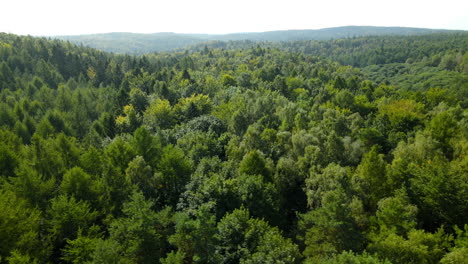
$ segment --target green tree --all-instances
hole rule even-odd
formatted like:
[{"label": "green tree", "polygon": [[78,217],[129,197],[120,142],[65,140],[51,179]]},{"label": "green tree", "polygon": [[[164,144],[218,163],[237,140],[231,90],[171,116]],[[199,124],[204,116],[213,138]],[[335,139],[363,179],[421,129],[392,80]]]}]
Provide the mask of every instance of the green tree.
[{"label": "green tree", "polygon": [[157,187],[158,203],[162,204],[175,206],[178,202],[179,196],[184,190],[185,185],[188,183],[192,169],[192,163],[185,156],[181,149],[172,145],[168,145],[162,149],[162,155],[157,167],[156,166],[155,183]]},{"label": "green tree", "polygon": [[220,263],[215,253],[215,246],[217,243],[216,236],[216,226],[215,215],[210,212],[211,204],[203,204],[198,209],[193,217],[184,212],[177,213],[174,217],[175,225],[175,233],[167,239],[172,245],[176,246],[178,250],[175,254],[184,256],[185,261],[189,263]]},{"label": "green tree", "polygon": [[30,206],[27,201],[16,196],[13,192],[2,190],[0,190],[0,211],[2,212],[0,215],[0,239],[3,243],[0,243],[0,256],[6,258],[12,255],[19,254],[30,254],[39,258],[41,250],[47,250],[47,245],[41,245],[39,239],[41,212],[38,210]]},{"label": "green tree", "polygon": [[221,82],[223,86],[227,87],[232,86],[236,86],[237,84],[237,83],[233,76],[232,76],[228,74],[224,74],[221,79]]},{"label": "green tree", "polygon": [[152,135],[146,127],[142,126],[134,131],[132,143],[137,154],[143,157],[145,161],[147,161],[152,167],[156,164],[159,159],[161,155],[162,147],[161,143],[158,137]]},{"label": "green tree", "polygon": [[378,153],[378,146],[373,146],[369,152],[364,155],[361,162],[356,170],[358,179],[362,180],[362,184],[363,192],[367,194],[367,204],[370,210],[376,210],[377,203],[380,199],[389,195],[389,186],[387,176],[386,168],[387,164],[383,159],[383,155]]},{"label": "green tree", "polygon": [[353,214],[350,200],[341,188],[339,188],[324,193],[321,202],[322,206],[316,210],[306,213],[300,220],[298,225],[304,236],[300,238],[304,241],[305,245],[304,255],[314,261],[320,261],[325,258],[346,250],[351,250],[357,252],[362,249],[364,240],[363,235]]},{"label": "green tree", "polygon": [[117,137],[106,147],[104,151],[105,157],[107,159],[108,165],[115,168],[119,171],[123,173],[127,167],[129,162],[136,156],[136,151],[132,144],[128,141],[122,137]]},{"label": "green tree", "polygon": [[96,211],[92,211],[90,205],[85,201],[78,201],[73,197],[68,197],[64,195],[61,195],[52,199],[50,207],[47,212],[48,216],[48,231],[50,234],[54,247],[54,253],[57,254],[57,252],[65,246],[67,239],[75,239],[78,235],[79,229],[85,230],[91,227],[97,216],[98,215]]},{"label": "green tree", "polygon": [[164,99],[157,99],[152,101],[145,111],[143,115],[143,123],[148,126],[154,129],[154,128],[167,129],[172,127],[175,123],[175,113],[168,100]]},{"label": "green tree", "polygon": [[386,232],[390,231],[398,235],[404,236],[408,232],[416,227],[417,221],[416,215],[418,211],[416,206],[410,204],[409,199],[404,189],[396,192],[395,196],[382,199],[378,202],[378,209],[376,213],[377,222],[382,232]]},{"label": "green tree", "polygon": [[212,106],[212,102],[209,96],[201,94],[193,94],[191,97],[187,97],[179,99],[179,102],[174,106],[174,110],[179,120],[189,120],[198,116],[210,113]]},{"label": "green tree", "polygon": [[237,190],[238,196],[243,206],[248,209],[251,215],[258,218],[262,217],[274,225],[279,225],[284,222],[280,214],[280,203],[278,197],[279,195],[277,189],[274,184],[264,179],[264,177],[260,175],[255,175],[241,174],[236,179],[234,187]]},{"label": "green tree", "polygon": [[321,207],[323,195],[328,192],[337,189],[349,190],[351,186],[350,185],[350,177],[348,169],[334,163],[330,163],[327,167],[323,169],[321,173],[318,173],[313,170],[311,170],[309,177],[305,181],[306,186],[305,191],[307,198],[307,204],[309,208],[314,209]]},{"label": "green tree", "polygon": [[220,243],[217,246],[217,251],[220,259],[220,263],[261,263],[264,261],[275,263],[299,263],[300,259],[300,254],[297,246],[287,239],[282,236],[278,229],[270,226],[264,221],[259,219],[251,218],[247,210],[243,209],[236,209],[231,213],[224,216],[217,226],[219,239]]},{"label": "green tree", "polygon": [[100,193],[104,191],[104,187],[102,186],[102,182],[99,181],[92,176],[88,174],[78,167],[74,167],[66,172],[60,185],[60,193],[69,196],[73,196],[79,201],[88,201],[91,205],[97,206],[100,199]]},{"label": "green tree", "polygon": [[382,234],[376,238],[372,238],[373,242],[369,244],[368,248],[369,252],[378,254],[380,257],[385,258],[394,263],[437,263],[444,255],[448,246],[448,239],[441,228],[435,233],[428,233],[421,230],[414,230],[414,229],[407,233],[406,238],[393,233]]},{"label": "green tree", "polygon": [[72,240],[71,239],[67,240],[67,244],[62,251],[64,256],[61,258],[69,263],[73,263],[75,264],[87,262],[92,260],[91,254],[92,255],[96,247],[99,240],[96,236],[96,234],[92,234],[96,226],[92,226],[87,233],[92,233],[87,236],[83,234],[82,230],[79,230],[77,238]]},{"label": "green tree", "polygon": [[466,257],[468,254],[468,248],[456,248],[449,253],[444,256],[440,261],[441,264],[467,264],[468,262]]},{"label": "green tree", "polygon": [[146,200],[141,192],[133,192],[129,199],[123,206],[123,210],[124,216],[120,218],[116,219],[112,222],[109,230],[110,236],[108,240],[99,242],[93,255],[94,261],[105,260],[105,264],[112,259],[119,260],[115,263],[153,263],[162,256],[163,245],[162,237],[156,228],[159,223],[157,214],[151,209],[154,203],[150,200]]},{"label": "green tree", "polygon": [[148,104],[148,98],[145,92],[144,92],[138,88],[134,88],[130,90],[129,96],[130,100],[130,104],[134,106],[137,113],[142,113],[145,109]]},{"label": "green tree", "polygon": [[1,64],[0,62],[0,91],[4,90],[2,89],[6,89],[15,90],[16,88],[16,82],[13,73],[8,65],[4,60]]},{"label": "green tree", "polygon": [[254,151],[247,153],[242,160],[239,166],[239,173],[244,173],[250,175],[259,175],[263,176],[266,180],[271,180],[271,172],[267,166],[265,159],[263,157],[258,150],[254,150]]},{"label": "green tree", "polygon": [[152,169],[145,161],[142,156],[136,156],[129,164],[127,170],[126,168],[126,173],[127,181],[137,186],[140,191],[142,191],[145,197],[156,197],[155,188],[156,190],[155,180],[153,176]]},{"label": "green tree", "polygon": [[13,176],[15,175],[14,171],[15,169],[18,165],[18,158],[15,153],[15,152],[11,150],[6,146],[4,144],[0,143],[0,174],[4,176]]},{"label": "green tree", "polygon": [[391,262],[385,259],[385,260],[380,259],[377,255],[373,255],[366,252],[365,251],[361,254],[357,254],[351,251],[343,251],[343,252],[323,261],[322,263],[327,264],[340,264],[344,263],[351,264],[391,264]]},{"label": "green tree", "polygon": [[457,123],[453,115],[446,111],[444,111],[433,118],[428,125],[427,128],[430,132],[431,136],[440,143],[440,146],[445,155],[449,158],[452,156],[453,150],[450,144],[450,140],[454,137],[457,131]]}]

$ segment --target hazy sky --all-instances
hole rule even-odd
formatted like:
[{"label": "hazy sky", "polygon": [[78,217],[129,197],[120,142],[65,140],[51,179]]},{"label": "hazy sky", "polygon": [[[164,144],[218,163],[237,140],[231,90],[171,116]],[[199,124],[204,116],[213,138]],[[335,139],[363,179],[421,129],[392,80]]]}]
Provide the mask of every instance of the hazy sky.
[{"label": "hazy sky", "polygon": [[154,0],[115,0],[111,1],[103,0],[7,0],[1,2],[0,23],[0,32],[8,32],[18,34],[43,35],[66,35],[112,32],[134,32],[143,33],[166,32],[191,33],[214,33],[255,32],[288,29],[314,29],[350,25],[397,26],[468,30],[468,0],[350,0],[346,1],[336,0],[237,0],[233,1],[213,0],[168,0],[164,1]]}]

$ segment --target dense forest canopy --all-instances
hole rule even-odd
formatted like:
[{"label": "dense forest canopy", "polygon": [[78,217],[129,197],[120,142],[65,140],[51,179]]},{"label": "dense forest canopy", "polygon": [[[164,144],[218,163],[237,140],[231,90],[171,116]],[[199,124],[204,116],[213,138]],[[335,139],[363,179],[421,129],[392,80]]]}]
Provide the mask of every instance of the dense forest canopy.
[{"label": "dense forest canopy", "polygon": [[0,242],[0,263],[466,263],[468,252],[468,60],[467,34],[455,34],[397,37],[368,37],[314,42],[254,43],[249,41],[208,43],[172,53],[155,53],[142,56],[116,55],[61,41],[0,33]]},{"label": "dense forest canopy", "polygon": [[437,33],[451,33],[462,32],[466,33],[466,31],[432,29],[401,27],[384,27],[362,26],[346,26],[342,27],[327,28],[314,30],[286,30],[250,33],[214,34],[188,34],[165,32],[149,34],[119,32],[85,35],[55,36],[57,39],[66,40],[79,45],[83,45],[109,52],[128,54],[140,55],[153,52],[167,52],[181,49],[187,46],[203,43],[207,41],[238,41],[271,42],[321,40],[326,40],[368,36],[392,35],[399,36],[410,36]]}]

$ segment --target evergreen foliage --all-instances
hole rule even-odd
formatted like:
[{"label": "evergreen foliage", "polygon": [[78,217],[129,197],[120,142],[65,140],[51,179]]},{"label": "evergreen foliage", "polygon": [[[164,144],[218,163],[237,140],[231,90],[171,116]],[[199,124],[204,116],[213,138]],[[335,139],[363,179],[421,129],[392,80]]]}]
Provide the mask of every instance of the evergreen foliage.
[{"label": "evergreen foliage", "polygon": [[468,245],[468,98],[466,34],[452,34],[399,37],[384,36],[313,42],[307,41],[251,45],[244,42],[214,43],[182,52],[136,56],[110,54],[67,42],[0,33],[0,263],[440,263],[465,263]]}]

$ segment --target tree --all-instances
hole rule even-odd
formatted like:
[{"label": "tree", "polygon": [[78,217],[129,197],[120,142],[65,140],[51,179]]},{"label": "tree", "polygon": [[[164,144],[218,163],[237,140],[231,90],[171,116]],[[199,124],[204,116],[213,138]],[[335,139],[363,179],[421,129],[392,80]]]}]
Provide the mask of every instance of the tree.
[{"label": "tree", "polygon": [[156,197],[155,188],[156,190],[155,180],[153,176],[152,169],[145,161],[142,156],[136,156],[129,164],[127,170],[126,168],[126,173],[127,181],[137,186],[139,190],[143,192],[146,198],[152,197]]},{"label": "tree", "polygon": [[102,183],[98,181],[92,176],[83,171],[80,167],[74,167],[66,172],[60,185],[60,193],[69,196],[73,196],[79,201],[87,201],[96,206],[98,202],[100,197],[100,193],[103,192],[103,188]]},{"label": "tree", "polygon": [[149,106],[145,111],[143,115],[143,123],[148,126],[154,129],[157,128],[163,129],[167,129],[171,127],[175,124],[175,114],[171,106],[169,101],[165,99],[156,99],[151,102]]},{"label": "tree", "polygon": [[168,145],[163,148],[161,158],[156,168],[155,179],[155,183],[157,187],[158,201],[157,199],[158,204],[175,206],[178,202],[179,196],[183,191],[185,186],[189,180],[192,169],[192,165],[186,157],[181,149],[172,145]]},{"label": "tree", "polygon": [[323,261],[322,263],[327,264],[339,264],[343,263],[352,264],[391,264],[391,262],[385,259],[383,261],[378,255],[374,254],[374,255],[368,253],[364,251],[362,254],[358,254],[351,251],[343,251],[342,253],[334,255],[334,256],[328,259]]},{"label": "tree", "polygon": [[39,257],[42,250],[46,251],[48,246],[40,244],[39,237],[41,212],[38,210],[30,206],[27,201],[16,196],[13,192],[2,190],[0,190],[0,211],[2,212],[0,215],[0,239],[3,243],[0,243],[0,255],[6,258],[13,254],[31,254],[34,256]]},{"label": "tree", "polygon": [[119,171],[123,173],[127,167],[129,162],[136,156],[136,151],[131,143],[127,141],[122,137],[117,137],[106,147],[104,151],[105,157],[107,159],[108,165],[114,167]]},{"label": "tree", "polygon": [[79,167],[83,169],[86,173],[93,175],[100,175],[103,171],[103,162],[104,160],[103,153],[102,149],[97,150],[94,146],[90,146],[87,150],[86,152],[82,153],[82,154],[79,159]]},{"label": "tree", "polygon": [[389,186],[387,176],[386,167],[386,163],[383,159],[383,155],[378,153],[378,146],[374,145],[370,151],[363,156],[362,160],[357,169],[357,177],[362,181],[363,189],[362,191],[367,194],[368,198],[367,204],[368,208],[372,211],[376,209],[377,203],[380,199],[389,195]]},{"label": "tree", "polygon": [[395,196],[382,199],[378,202],[378,209],[376,213],[377,221],[380,228],[381,232],[387,232],[389,231],[402,236],[408,232],[416,227],[417,221],[416,215],[418,211],[416,206],[410,204],[409,199],[404,189],[400,190],[397,190]]},{"label": "tree", "polygon": [[380,107],[379,113],[383,115],[387,115],[392,126],[396,130],[404,132],[408,132],[409,131],[419,124],[423,116],[421,112],[423,108],[423,105],[412,100],[405,99],[403,100],[394,101]]},{"label": "tree", "polygon": [[276,172],[274,176],[274,181],[275,185],[278,189],[280,199],[281,207],[280,211],[285,213],[283,214],[287,217],[288,225],[290,228],[297,219],[297,213],[304,213],[307,206],[307,198],[306,193],[308,190],[304,188],[305,182],[304,176],[301,173],[293,160],[289,158],[281,157],[277,163],[276,168]]},{"label": "tree", "polygon": [[289,240],[283,237],[277,228],[270,227],[265,221],[259,219],[251,218],[247,210],[243,209],[236,209],[231,213],[227,214],[217,225],[219,239],[220,243],[217,246],[217,251],[220,259],[220,263],[262,263],[262,261],[281,263],[299,263],[300,257],[298,247]]},{"label": "tree", "polygon": [[343,155],[345,151],[344,146],[342,140],[335,132],[336,131],[332,131],[329,135],[326,140],[325,147],[325,153],[328,163],[342,163],[344,159]]},{"label": "tree", "polygon": [[162,236],[155,227],[159,224],[158,220],[158,216],[152,209],[154,203],[150,200],[146,200],[142,193],[134,191],[130,196],[130,200],[124,203],[123,208],[124,216],[113,221],[109,230],[110,235],[108,240],[98,242],[97,246],[93,255],[94,261],[115,259],[125,263],[153,263],[162,256],[163,245]]},{"label": "tree", "polygon": [[212,106],[212,102],[209,96],[201,94],[192,94],[191,97],[186,97],[179,99],[179,102],[174,106],[174,110],[177,115],[177,118],[182,121],[191,119],[205,114],[209,114],[211,110]]},{"label": "tree", "polygon": [[146,127],[142,126],[134,131],[132,142],[135,150],[136,150],[137,154],[143,157],[145,161],[147,161],[151,166],[155,166],[157,162],[160,158],[162,149],[161,143],[158,137],[152,135]]},{"label": "tree", "polygon": [[141,125],[141,117],[139,113],[135,110],[134,106],[130,104],[131,105],[125,105],[123,108],[123,115],[118,116],[115,120],[115,122],[117,126],[121,131],[122,132],[132,132],[136,129]]},{"label": "tree", "polygon": [[103,131],[97,131],[100,132],[101,136],[109,137],[110,138],[114,138],[114,137],[116,133],[116,124],[114,119],[111,114],[107,112],[103,112],[100,117],[98,123],[99,123],[102,130]]},{"label": "tree", "polygon": [[468,189],[466,182],[468,178],[466,169],[462,169],[455,163],[451,164],[442,159],[438,158],[425,163],[420,166],[411,165],[411,171],[414,176],[410,181],[411,190],[413,193],[415,202],[420,210],[420,219],[423,220],[429,230],[434,230],[439,226],[446,223],[463,225],[467,216],[467,198],[464,194]]},{"label": "tree", "polygon": [[318,173],[313,170],[311,170],[309,177],[305,181],[306,186],[305,191],[306,196],[307,194],[307,204],[310,209],[316,209],[322,206],[322,199],[325,194],[330,191],[337,189],[343,189],[349,193],[350,189],[350,177],[348,169],[334,163],[330,163],[321,173]]},{"label": "tree", "polygon": [[267,167],[266,161],[265,160],[258,150],[254,150],[254,151],[247,153],[242,160],[239,166],[239,173],[243,173],[251,175],[260,175],[264,177],[267,181],[271,180],[271,172]]},{"label": "tree", "polygon": [[369,252],[378,254],[380,257],[385,258],[394,263],[437,263],[443,256],[448,246],[448,239],[441,228],[435,233],[427,233],[422,230],[414,230],[414,229],[407,233],[407,238],[398,235],[394,233],[382,233],[380,236],[372,238],[373,242],[369,244],[368,248]]},{"label": "tree", "polygon": [[5,176],[11,176],[15,175],[14,171],[15,169],[18,165],[18,158],[12,150],[6,146],[4,144],[0,143],[0,175]]},{"label": "tree", "polygon": [[445,264],[452,264],[459,263],[464,264],[468,263],[466,259],[466,257],[468,253],[468,225],[464,225],[464,230],[459,228],[456,226],[454,227],[456,236],[454,240],[454,247],[450,249],[450,252],[445,255],[440,261],[440,263]]},{"label": "tree", "polygon": [[468,262],[466,258],[466,257],[468,254],[468,248],[457,248],[452,251],[444,256],[440,261],[441,264],[467,264]]},{"label": "tree", "polygon": [[70,240],[72,239],[67,240],[67,244],[62,251],[63,255],[62,259],[70,263],[74,263],[75,264],[87,262],[92,260],[91,254],[92,255],[96,247],[99,240],[99,235],[94,233],[99,231],[97,226],[93,226],[87,230],[87,235],[83,235],[83,230],[79,230],[77,239]]},{"label": "tree", "polygon": [[175,225],[175,233],[169,237],[168,241],[173,245],[177,247],[177,255],[183,255],[186,262],[191,263],[219,263],[219,260],[216,255],[215,246],[218,242],[216,239],[216,226],[215,215],[210,212],[211,206],[210,204],[203,204],[198,209],[193,217],[184,212],[176,213],[174,217]]},{"label": "tree", "polygon": [[48,216],[48,231],[50,234],[54,247],[54,255],[58,256],[59,252],[65,245],[67,239],[75,239],[78,235],[80,229],[85,230],[91,227],[98,214],[97,212],[91,210],[90,205],[85,201],[78,201],[73,197],[68,197],[64,195],[61,195],[52,199],[50,207],[47,212]]},{"label": "tree", "polygon": [[360,230],[352,211],[352,207],[349,199],[342,188],[338,188],[324,193],[321,202],[322,206],[316,210],[306,213],[300,220],[298,225],[301,231],[305,234],[302,238],[306,246],[303,255],[317,261],[346,250],[351,250],[357,252],[362,249],[364,238]]},{"label": "tree", "polygon": [[232,76],[228,74],[224,74],[221,79],[221,81],[222,85],[227,87],[232,86],[236,86],[237,84],[237,83],[233,76]]},{"label": "tree", "polygon": [[137,113],[142,113],[145,109],[148,104],[148,99],[147,94],[138,88],[134,88],[130,90],[129,96],[130,100],[130,104],[134,106]]},{"label": "tree", "polygon": [[236,179],[234,187],[241,202],[244,207],[249,210],[249,213],[254,217],[258,218],[262,217],[274,225],[281,225],[284,221],[280,214],[280,204],[278,198],[279,195],[277,189],[274,184],[264,179],[264,177],[260,175],[253,175],[241,174]]},{"label": "tree", "polygon": [[203,157],[222,156],[223,154],[221,143],[217,136],[212,132],[205,133],[200,131],[190,131],[184,135],[177,140],[177,145],[183,149],[187,154],[187,155],[195,164],[199,162]]},{"label": "tree", "polygon": [[450,141],[453,138],[457,131],[457,123],[453,115],[446,111],[445,111],[435,116],[433,119],[432,119],[427,127],[432,137],[439,142],[441,146],[440,146],[446,157],[449,158],[452,156],[453,149],[451,148]]},{"label": "tree", "polygon": [[2,89],[6,89],[15,90],[16,88],[16,81],[15,81],[13,73],[8,65],[4,60],[1,64],[0,62],[0,91],[4,90]]}]

